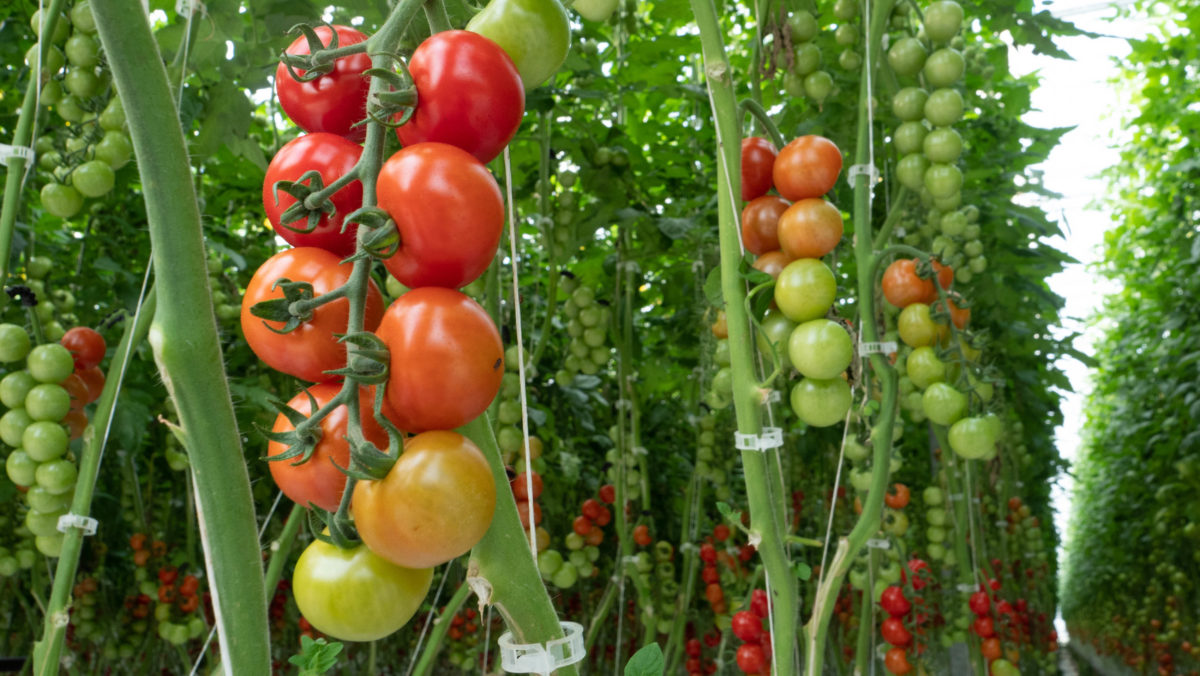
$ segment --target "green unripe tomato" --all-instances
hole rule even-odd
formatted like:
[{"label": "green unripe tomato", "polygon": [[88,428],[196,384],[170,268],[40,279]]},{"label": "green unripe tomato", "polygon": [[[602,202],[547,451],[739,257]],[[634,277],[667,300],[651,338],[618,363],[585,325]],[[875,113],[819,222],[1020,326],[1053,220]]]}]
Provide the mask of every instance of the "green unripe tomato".
[{"label": "green unripe tomato", "polygon": [[[0,324],[0,362],[9,363],[20,361],[27,356],[31,348],[31,339],[23,327],[9,323]],[[6,375],[6,379],[10,376],[15,376],[17,372]],[[14,404],[5,404],[11,408]]]},{"label": "green unripe tomato", "polygon": [[43,420],[32,422],[23,429],[22,436],[22,446],[33,460],[43,463],[54,460],[65,455],[69,444],[69,438],[61,423]]},{"label": "green unripe tomato", "polygon": [[966,395],[947,383],[941,382],[929,385],[925,391],[922,400],[924,413],[930,420],[939,425],[949,426],[955,423],[966,414],[968,402]]},{"label": "green unripe tomato", "polygon": [[892,112],[903,121],[920,121],[924,115],[924,107],[929,97],[928,93],[924,89],[917,87],[904,87],[893,96],[892,103]]},{"label": "green unripe tomato", "polygon": [[[53,30],[51,40],[52,43],[60,43],[67,39],[70,32],[69,24],[66,15],[60,14]],[[43,21],[42,16],[42,10],[38,9],[33,14],[30,21],[34,34],[40,36]]]},{"label": "green unripe tomato", "polygon": [[944,493],[940,487],[936,486],[928,486],[923,493],[923,501],[928,506],[937,506],[943,504],[944,500]]},{"label": "green unripe tomato", "polygon": [[815,38],[818,32],[819,28],[817,21],[810,12],[801,10],[792,13],[788,20],[788,26],[791,33],[791,38],[794,43],[808,42]]},{"label": "green unripe tomato", "polygon": [[30,352],[27,358],[27,368],[35,380],[42,383],[59,383],[66,379],[74,370],[74,361],[70,352],[62,345],[55,343],[48,343],[34,347]]},{"label": "green unripe tomato", "polygon": [[35,538],[35,546],[39,552],[45,556],[53,558],[60,556],[64,540],[64,534],[57,532],[47,535],[40,535]]},{"label": "green unripe tomato", "polygon": [[73,187],[51,181],[41,188],[40,195],[43,208],[52,215],[64,219],[71,218],[81,210],[83,205],[83,196]]},{"label": "green unripe tomato", "polygon": [[[928,131],[924,124],[918,121],[907,121],[898,126],[893,134],[892,139],[897,151],[902,157],[922,151],[924,142],[928,135]],[[923,171],[921,177],[923,181]]]},{"label": "green unripe tomato", "polygon": [[844,327],[836,322],[822,318],[801,323],[792,331],[788,344],[788,351],[791,364],[805,377],[824,380],[836,377],[848,368],[853,358],[854,349],[851,337]]},{"label": "green unripe tomato", "polygon": [[832,76],[827,72],[822,70],[818,70],[806,76],[804,80],[804,88],[806,96],[814,101],[819,105],[833,93],[834,83]]},{"label": "green unripe tomato", "polygon": [[557,587],[561,589],[565,589],[573,587],[576,583],[579,576],[579,572],[575,565],[569,562],[564,562],[551,578],[552,583]]},{"label": "green unripe tomato", "polygon": [[11,447],[17,448],[21,447],[24,430],[34,421],[23,408],[19,407],[11,409],[0,416],[0,441]]},{"label": "green unripe tomato", "polygon": [[790,398],[792,408],[800,420],[813,427],[825,427],[834,425],[844,420],[852,402],[852,394],[849,384],[841,378],[822,380],[805,378],[793,387]]},{"label": "green unripe tomato", "polygon": [[107,131],[100,142],[94,146],[94,152],[96,159],[109,165],[113,171],[118,170],[130,161],[133,155],[133,148],[131,142],[126,134],[120,131]]},{"label": "green unripe tomato", "polygon": [[18,448],[10,453],[5,462],[5,466],[8,477],[15,485],[28,487],[35,485],[35,473],[39,462],[30,458],[23,449]]}]

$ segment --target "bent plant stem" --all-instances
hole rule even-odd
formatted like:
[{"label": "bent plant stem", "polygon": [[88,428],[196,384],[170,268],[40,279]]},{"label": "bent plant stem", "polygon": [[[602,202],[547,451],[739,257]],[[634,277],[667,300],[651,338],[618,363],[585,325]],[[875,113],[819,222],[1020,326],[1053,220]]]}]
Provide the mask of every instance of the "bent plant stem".
[{"label": "bent plant stem", "polygon": [[229,390],[208,281],[200,217],[184,138],[161,57],[139,0],[101,0],[91,5],[99,34],[122,99],[140,103],[125,110],[142,180],[159,293],[172,301],[158,306],[148,335],[162,379],[175,404],[188,445],[198,501],[197,510],[219,634],[222,663],[230,673],[268,673],[271,661],[263,572],[253,498]]},{"label": "bent plant stem", "polygon": [[[822,580],[815,597],[812,616],[805,628],[807,662],[805,672],[806,676],[818,676],[822,671],[827,635],[837,593],[853,559],[871,536],[879,530],[889,470],[889,460],[896,414],[897,377],[894,370],[881,354],[872,354],[869,358],[870,369],[863,378],[869,379],[872,372],[882,383],[882,397],[879,417],[872,430],[873,458],[871,485],[859,519],[849,535],[839,541],[837,553],[828,573],[822,570]],[[878,341],[875,302],[875,276],[878,260],[872,250],[871,191],[870,178],[860,173],[854,184],[854,247],[858,277],[859,319],[862,343]],[[867,112],[872,97],[868,67],[878,63],[881,51],[879,38],[893,7],[892,0],[881,0],[872,9],[865,42],[869,50],[861,80],[855,159],[855,164],[864,165],[871,161],[868,152],[871,131]]]},{"label": "bent plant stem", "polygon": [[268,563],[265,579],[265,586],[269,598],[281,579],[284,565],[289,556],[296,537],[305,521],[305,507],[295,503],[278,538],[271,543],[271,554]]},{"label": "bent plant stem", "polygon": [[[512,491],[498,489],[496,507],[491,526],[480,541],[471,551],[466,584],[479,596],[481,605],[494,605],[503,618],[517,643],[542,643],[563,637],[562,629],[530,548],[529,537],[522,527]],[[497,487],[504,488],[509,483],[490,422],[485,414],[458,430],[479,447],[488,461]],[[575,676],[578,672],[575,665],[559,668],[556,673],[562,676]]]},{"label": "bent plant stem", "polygon": [[[721,285],[728,326],[734,402],[738,431],[744,434],[761,435],[761,398],[755,376],[749,321],[743,305],[746,289],[738,269],[741,258],[736,206],[740,191],[740,127],[730,65],[725,50],[716,10],[712,0],[690,0],[700,33],[708,93],[716,125],[718,161],[718,203]],[[777,520],[779,510],[771,503],[768,454],[753,450],[741,451],[750,514],[752,535],[768,576],[773,632],[772,638],[774,673],[778,676],[792,676],[798,657],[796,648],[797,586],[784,546],[784,525]]]},{"label": "bent plant stem", "polygon": [[[90,514],[92,500],[107,431],[117,404],[118,393],[123,379],[127,356],[133,348],[144,341],[155,313],[155,293],[152,288],[147,294],[136,323],[131,320],[126,323],[125,331],[110,363],[109,371],[92,421],[85,430],[77,483],[69,513],[85,517]],[[67,629],[66,612],[83,545],[83,532],[78,528],[69,528],[64,535],[62,548],[55,572],[53,586],[46,613],[42,639],[34,653],[34,674],[57,674],[59,659]]]},{"label": "bent plant stem", "polygon": [[896,225],[899,221],[901,215],[907,211],[906,202],[910,191],[902,185],[897,192],[885,221],[874,238],[874,248],[878,249],[882,247],[890,237]]},{"label": "bent plant stem", "polygon": [[[8,275],[8,266],[17,213],[21,202],[21,194],[29,161],[23,157],[14,156],[9,158],[3,200],[0,204],[0,284],[4,283]],[[51,40],[39,40],[39,51],[38,72],[31,72],[22,103],[12,144],[17,147],[31,147],[38,112],[36,99],[41,71]],[[52,35],[62,15],[62,10],[66,4],[65,0],[52,0],[42,15],[44,23],[41,34]]]},{"label": "bent plant stem", "polygon": [[621,578],[614,576],[607,585],[603,594],[595,609],[585,637],[585,649],[590,651],[602,629],[608,626],[606,619],[616,598],[618,588],[617,581]]},{"label": "bent plant stem", "polygon": [[739,103],[739,109],[744,113],[750,113],[755,119],[769,134],[777,149],[782,149],[786,144],[786,140],[759,101],[752,99],[742,99]]},{"label": "bent plant stem", "polygon": [[447,601],[428,636],[427,641],[421,655],[412,672],[412,676],[427,676],[432,669],[446,635],[451,626],[451,620],[465,602],[471,591],[471,586],[464,581],[459,586],[451,598]]}]

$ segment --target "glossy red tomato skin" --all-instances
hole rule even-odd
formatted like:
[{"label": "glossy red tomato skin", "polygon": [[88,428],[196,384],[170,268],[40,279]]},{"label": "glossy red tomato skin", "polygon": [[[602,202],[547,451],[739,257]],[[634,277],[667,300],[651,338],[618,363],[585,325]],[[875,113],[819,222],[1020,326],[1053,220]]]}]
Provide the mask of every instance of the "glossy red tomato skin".
[{"label": "glossy red tomato skin", "polygon": [[377,188],[378,203],[396,223],[401,243],[398,251],[384,261],[390,273],[408,288],[430,286],[460,288],[474,280],[490,265],[499,243],[504,221],[504,208],[499,186],[485,166],[464,150],[447,144],[430,142],[407,146],[388,159],[379,176]]},{"label": "glossy red tomato skin", "polygon": [[473,442],[456,432],[434,430],[417,435],[407,440],[400,458],[384,478],[377,481],[362,481],[356,485],[351,503],[357,529],[365,544],[376,554],[397,565],[409,568],[427,568],[441,564],[465,553],[481,539],[490,526],[495,509],[496,485],[487,460]]},{"label": "glossy red tomato skin", "polygon": [[836,182],[843,164],[841,152],[835,144],[821,136],[808,135],[795,139],[779,152],[773,167],[774,186],[784,198],[794,202],[804,199],[821,197],[832,189]]},{"label": "glossy red tomato skin", "polygon": [[396,130],[398,138],[405,147],[424,142],[442,142],[461,148],[485,164],[495,158],[515,135],[524,112],[524,88],[517,70],[508,54],[490,39],[474,32],[454,30],[437,33],[427,39],[414,51],[408,66],[418,93],[417,105],[408,121]]},{"label": "glossy red tomato skin", "polygon": [[[365,139],[366,125],[356,125],[366,118],[365,107],[371,78],[362,75],[371,65],[370,55],[363,53],[345,56],[335,61],[332,71],[308,82],[295,81],[282,61],[277,67],[275,77],[276,89],[282,108],[292,121],[307,132],[329,132],[359,143]],[[339,48],[365,41],[367,36],[354,28],[339,25],[333,27],[337,34]],[[310,54],[306,37],[300,36],[285,50],[290,54]],[[324,46],[328,46],[332,34],[328,26],[315,26],[315,31]],[[304,71],[297,69],[297,73],[302,75]]]},{"label": "glossy red tomato skin", "polygon": [[503,348],[499,333],[486,311],[468,296],[453,290],[437,287],[414,288],[400,297],[388,308],[376,333],[390,349],[390,369],[386,395],[393,412],[391,419],[401,429],[412,433],[454,429],[474,419],[488,407],[498,393],[503,373]]},{"label": "glossy red tomato skin", "polygon": [[[270,328],[282,329],[283,323],[267,322],[252,315],[250,309],[258,302],[283,297],[282,289],[271,289],[279,278],[312,283],[315,296],[340,288],[349,278],[353,264],[341,264],[338,255],[313,247],[300,247],[283,251],[268,259],[254,274],[243,297],[241,324],[248,344],[258,357],[274,369],[310,382],[324,382],[338,378],[323,372],[345,367],[346,348],[334,335],[346,333],[349,308],[348,300],[344,298],[323,305],[314,311],[312,318],[287,334],[278,334]],[[382,295],[372,281],[365,306],[364,330],[372,330],[379,324],[383,311]]]},{"label": "glossy red tomato skin", "polygon": [[76,370],[84,370],[99,365],[106,353],[106,344],[103,336],[93,329],[86,327],[74,327],[67,331],[59,342],[70,351],[74,359]]},{"label": "glossy red tomato skin", "polygon": [[916,271],[918,259],[898,259],[889,264],[884,273],[881,282],[882,289],[886,300],[894,306],[903,309],[914,303],[927,303],[931,297],[936,297],[936,292],[932,280],[919,278]]},{"label": "glossy red tomato skin", "polygon": [[[285,495],[298,504],[307,506],[311,503],[327,511],[336,512],[344,491],[346,476],[333,463],[343,468],[349,468],[350,449],[347,441],[349,417],[347,406],[336,407],[319,422],[321,437],[308,461],[298,465],[292,465],[297,459],[268,461],[268,467],[276,484]],[[364,437],[381,449],[387,450],[389,436],[373,417],[374,389],[362,387],[359,394],[360,423]],[[312,395],[320,409],[342,390],[342,383],[319,383],[299,393],[286,405],[307,416],[312,413],[308,395]],[[279,413],[272,431],[276,433],[290,432],[295,428],[284,414]],[[268,458],[279,455],[287,450],[287,445],[272,440],[268,445]]]},{"label": "glossy red tomato skin", "polygon": [[764,195],[751,200],[742,210],[741,219],[742,238],[745,249],[757,255],[780,249],[778,226],[780,218],[789,208],[789,203],[778,196]]},{"label": "glossy red tomato skin", "polygon": [[295,203],[296,199],[282,190],[276,194],[275,183],[282,180],[294,181],[310,170],[319,171],[323,185],[328,186],[354,168],[362,153],[362,147],[335,134],[315,133],[301,136],[284,145],[271,160],[263,186],[263,203],[266,214],[276,232],[286,241],[296,247],[319,247],[344,258],[355,252],[357,225],[352,225],[342,232],[344,217],[362,205],[363,190],[361,181],[354,181],[334,193],[329,200],[335,207],[334,214],[323,214],[315,229],[304,234],[291,228],[307,229],[307,219],[302,219],[285,225],[281,221],[283,212]]},{"label": "glossy red tomato skin", "polygon": [[772,171],[777,154],[777,150],[773,144],[766,139],[758,137],[747,137],[742,140],[741,147],[741,186],[742,200],[748,202],[764,195],[772,188]]}]

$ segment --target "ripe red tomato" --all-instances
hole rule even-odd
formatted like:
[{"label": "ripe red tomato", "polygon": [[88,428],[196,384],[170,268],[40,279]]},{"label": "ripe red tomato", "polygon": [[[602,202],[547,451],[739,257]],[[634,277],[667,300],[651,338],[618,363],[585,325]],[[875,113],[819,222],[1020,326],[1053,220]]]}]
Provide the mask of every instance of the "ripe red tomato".
[{"label": "ripe red tomato", "polygon": [[650,545],[653,541],[649,531],[648,525],[640,524],[634,528],[632,534],[635,544],[642,547]]},{"label": "ripe red tomato", "polygon": [[758,137],[747,137],[741,141],[741,192],[742,200],[748,202],[764,195],[772,188],[772,172],[777,153],[777,149],[769,140]]},{"label": "ripe red tomato", "polygon": [[795,139],[782,149],[776,158],[773,169],[774,186],[784,198],[794,202],[804,199],[822,197],[835,185],[843,163],[841,152],[833,142],[821,136],[807,135]]},{"label": "ripe red tomato", "polygon": [[499,333],[487,312],[468,296],[453,290],[436,287],[422,287],[406,292],[388,308],[376,333],[390,349],[390,370],[386,394],[393,411],[391,418],[401,429],[412,433],[456,428],[472,420],[488,407],[499,390],[504,371],[503,350]]},{"label": "ripe red tomato", "polygon": [[352,225],[342,232],[344,217],[362,205],[362,182],[354,181],[334,193],[329,200],[336,210],[333,214],[323,213],[315,227],[309,232],[298,232],[309,228],[307,217],[285,224],[281,221],[283,213],[297,201],[291,194],[275,190],[276,181],[296,181],[307,171],[318,171],[323,186],[328,186],[354,168],[362,153],[362,147],[340,136],[329,133],[314,133],[297,137],[281,148],[271,160],[263,185],[262,193],[265,212],[275,231],[287,242],[298,247],[316,247],[327,250],[343,258],[355,253],[357,225]]},{"label": "ripe red tomato", "polygon": [[971,594],[969,598],[969,607],[972,612],[978,616],[984,616],[990,614],[990,599],[988,595],[985,591],[978,591]]},{"label": "ripe red tomato", "polygon": [[74,372],[83,380],[88,392],[88,397],[85,403],[92,403],[99,398],[105,385],[106,379],[104,372],[96,365],[90,368],[78,370]]},{"label": "ripe red tomato", "polygon": [[499,243],[504,222],[503,202],[498,184],[484,165],[464,150],[442,143],[421,143],[401,149],[385,163],[379,176],[377,191],[379,204],[395,222],[400,236],[400,249],[384,262],[390,273],[409,288],[429,286],[461,288],[475,279],[490,265]]},{"label": "ripe red tomato", "polygon": [[885,657],[885,668],[892,674],[899,676],[904,676],[912,671],[912,665],[908,662],[905,649],[900,647],[894,647],[889,649]]},{"label": "ripe red tomato", "polygon": [[904,626],[903,621],[897,617],[889,617],[882,622],[881,627],[881,634],[885,641],[894,646],[901,647],[906,647],[911,643],[912,635]]},{"label": "ripe red tomato", "polygon": [[574,532],[581,536],[585,536],[592,531],[593,525],[592,521],[587,517],[583,515],[579,515],[574,520],[572,526]]},{"label": "ripe red tomato", "polygon": [[990,662],[999,658],[1002,656],[1002,652],[1000,640],[995,637],[990,637],[982,641],[981,648],[981,655]]},{"label": "ripe red tomato", "polygon": [[774,195],[763,195],[752,200],[743,209],[741,216],[741,225],[742,239],[746,250],[756,254],[765,254],[780,248],[778,229],[780,217],[790,207],[788,202]]},{"label": "ripe red tomato", "polygon": [[736,655],[737,666],[746,674],[750,675],[761,674],[769,667],[769,662],[761,645],[752,643],[745,643],[738,647]]},{"label": "ripe red tomato", "polygon": [[[343,405],[330,412],[319,422],[320,438],[311,457],[304,463],[295,465],[299,458],[267,462],[270,472],[281,491],[297,504],[307,506],[311,503],[331,512],[338,510],[347,478],[334,463],[343,468],[349,467],[350,449],[347,441],[349,417],[347,408]],[[387,432],[375,421],[373,414],[374,389],[364,387],[359,390],[360,420],[364,437],[381,449],[386,449],[388,444]],[[299,393],[288,402],[287,406],[307,416],[312,413],[308,394],[316,401],[319,409],[335,397],[342,388],[341,383],[323,383],[314,385]],[[279,413],[272,430],[276,434],[293,431],[294,427],[286,415]],[[268,458],[284,453],[288,446],[276,441],[270,441],[268,445]]]},{"label": "ripe red tomato", "polygon": [[351,502],[356,527],[363,541],[372,552],[397,565],[409,568],[430,568],[468,552],[483,536],[492,522],[496,496],[495,483],[487,461],[480,450],[466,437],[452,431],[430,431],[408,439],[400,458],[384,478],[377,481],[361,481],[356,485]]},{"label": "ripe red tomato", "polygon": [[510,483],[515,500],[529,500],[528,484],[532,482],[533,490],[532,496],[534,500],[538,499],[543,489],[543,481],[541,477],[537,472],[533,472],[531,478],[524,473],[518,474]]},{"label": "ripe red tomato", "polygon": [[820,258],[832,251],[841,240],[844,226],[842,216],[835,206],[824,199],[811,198],[801,200],[790,206],[778,219],[778,239],[784,253],[792,258]]},{"label": "ripe red tomato", "polygon": [[981,638],[990,638],[995,635],[994,620],[988,616],[978,616],[972,624],[972,631]]},{"label": "ripe red tomato", "polygon": [[750,607],[751,612],[759,616],[765,618],[770,613],[770,606],[768,597],[765,590],[760,589],[756,589],[752,591]]},{"label": "ripe red tomato", "polygon": [[745,642],[752,643],[756,643],[760,641],[763,635],[763,618],[750,611],[739,611],[732,616],[732,630],[735,636]]},{"label": "ripe red tomato", "polygon": [[66,332],[59,342],[72,353],[76,371],[92,368],[99,365],[105,355],[106,349],[106,343],[102,335],[89,327],[74,327]]},{"label": "ripe red tomato", "polygon": [[911,609],[911,604],[904,595],[903,588],[897,585],[890,585],[884,589],[880,599],[880,604],[884,611],[894,617],[902,617],[908,614]]},{"label": "ripe red tomato", "polygon": [[[277,66],[275,77],[276,91],[284,111],[293,122],[308,132],[329,132],[360,143],[365,138],[366,126],[356,124],[366,118],[365,108],[370,82],[363,74],[371,65],[371,58],[366,52],[342,57],[334,62],[332,71],[307,82],[297,82],[282,62]],[[335,25],[339,48],[367,40],[367,36],[353,27]],[[302,55],[310,53],[306,37],[300,36],[287,48],[286,53]],[[314,28],[323,45],[329,47],[332,34],[329,27],[321,25]],[[297,74],[303,75],[304,71],[297,68]]]},{"label": "ripe red tomato", "polygon": [[892,487],[893,492],[885,494],[885,503],[889,508],[896,509],[902,509],[906,507],[910,500],[910,490],[905,484],[899,483],[894,483]]},{"label": "ripe red tomato", "polygon": [[489,38],[469,31],[453,30],[433,34],[417,47],[407,65],[418,93],[417,105],[410,119],[395,131],[404,147],[430,141],[450,144],[466,151],[485,164],[496,157],[516,133],[524,111],[524,87],[516,68],[508,54]]},{"label": "ripe red tomato", "polygon": [[882,278],[882,288],[885,299],[894,306],[903,309],[914,303],[927,303],[931,297],[937,296],[931,279],[923,279],[916,274],[917,259],[901,259],[892,262],[886,269]]},{"label": "ripe red tomato", "polygon": [[[338,255],[313,247],[300,247],[280,252],[262,264],[247,286],[242,305],[241,324],[248,344],[258,357],[274,369],[311,382],[324,382],[336,378],[323,372],[345,367],[346,347],[335,336],[346,333],[350,302],[344,297],[316,308],[310,319],[286,334],[276,333],[284,325],[279,322],[267,322],[251,314],[251,307],[260,302],[283,297],[283,290],[271,288],[280,278],[312,284],[314,294],[319,296],[346,284],[352,269],[352,263],[341,264]],[[372,330],[379,325],[383,310],[382,296],[372,281],[368,292],[364,318],[364,330]]]}]

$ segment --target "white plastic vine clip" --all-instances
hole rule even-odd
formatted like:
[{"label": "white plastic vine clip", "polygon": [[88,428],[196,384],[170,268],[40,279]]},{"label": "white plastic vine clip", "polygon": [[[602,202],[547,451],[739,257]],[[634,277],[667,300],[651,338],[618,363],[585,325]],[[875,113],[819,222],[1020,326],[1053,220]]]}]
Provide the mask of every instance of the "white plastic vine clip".
[{"label": "white plastic vine clip", "polygon": [[977,589],[976,585],[972,584],[967,584],[958,584],[957,589],[960,593],[969,594],[974,593]]},{"label": "white plastic vine clip", "polygon": [[864,342],[859,344],[859,351],[860,355],[878,354],[889,354],[898,351],[898,346],[895,341],[886,341],[882,342]]},{"label": "white plastic vine clip", "polygon": [[978,497],[973,497],[970,501],[974,504],[981,504],[981,499]]},{"label": "white plastic vine clip", "polygon": [[767,395],[766,399],[768,403],[775,403],[780,402],[782,398],[781,394],[779,390],[771,390]]},{"label": "white plastic vine clip", "polygon": [[618,398],[614,404],[615,408],[619,410],[628,409],[632,408],[632,404],[631,400],[623,398]]},{"label": "white plastic vine clip", "polygon": [[764,451],[781,447],[783,443],[782,429],[777,427],[764,427],[761,435],[747,434],[735,432],[735,447],[739,450],[749,450]]},{"label": "white plastic vine clip", "polygon": [[694,543],[689,541],[681,544],[677,548],[680,553],[685,553],[690,551],[699,552],[699,547]]},{"label": "white plastic vine clip", "polygon": [[848,182],[854,186],[854,179],[859,175],[864,175],[868,176],[872,184],[880,180],[879,170],[872,164],[856,164],[849,167],[847,174]]},{"label": "white plastic vine clip", "polygon": [[963,494],[959,493],[948,494],[948,499],[952,501],[961,501],[963,498]]},{"label": "white plastic vine clip", "polygon": [[516,644],[511,632],[506,632],[499,638],[498,643],[501,654],[501,665],[505,672],[518,673],[549,674],[561,667],[581,662],[586,655],[582,624],[563,621],[561,624],[565,637],[542,644]]},{"label": "white plastic vine clip", "polygon": [[1008,526],[1008,522],[1004,520],[996,520],[995,524],[997,528],[1005,528]]},{"label": "white plastic vine clip", "polygon": [[204,13],[204,4],[199,0],[176,0],[175,7],[176,12],[182,16],[188,17],[197,12]]},{"label": "white plastic vine clip", "polygon": [[891,546],[889,541],[885,539],[870,539],[866,542],[866,546],[870,549],[880,549],[885,550],[890,549]]},{"label": "white plastic vine clip", "polygon": [[648,449],[643,446],[634,446],[632,449],[632,453],[635,455],[639,455],[648,456],[649,454]]},{"label": "white plastic vine clip", "polygon": [[91,536],[96,533],[98,525],[98,521],[93,518],[71,513],[61,515],[57,523],[57,530],[62,533],[67,533],[70,528],[80,528],[85,536]]},{"label": "white plastic vine clip", "polygon": [[25,159],[27,164],[32,163],[35,156],[34,149],[24,146],[17,146],[5,144],[0,144],[0,162],[7,166],[9,163],[10,158],[21,158]]}]

